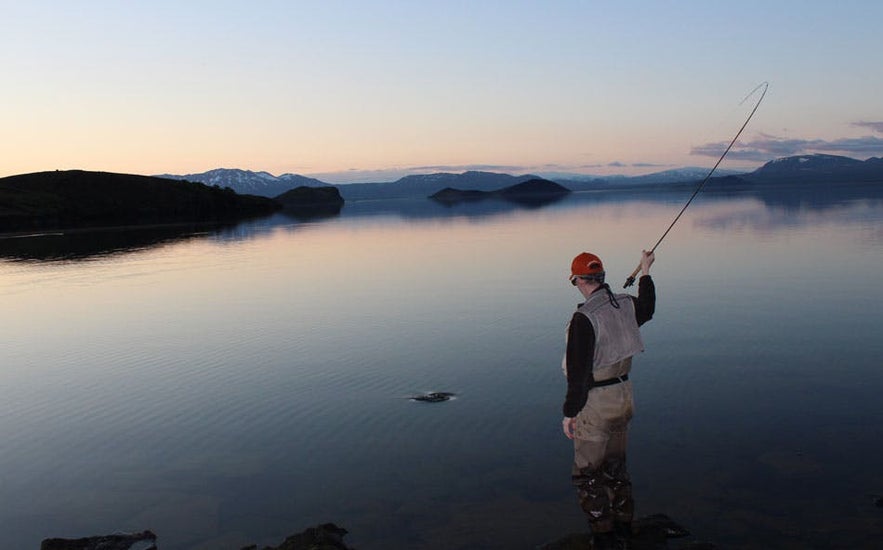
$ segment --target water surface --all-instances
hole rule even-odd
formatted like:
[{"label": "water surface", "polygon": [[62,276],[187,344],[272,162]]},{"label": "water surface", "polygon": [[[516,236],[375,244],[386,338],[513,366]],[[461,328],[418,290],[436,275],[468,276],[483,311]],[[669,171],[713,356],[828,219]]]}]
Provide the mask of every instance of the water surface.
[{"label": "water surface", "polygon": [[[542,208],[483,202],[446,207],[425,200],[348,203],[338,218],[302,220],[281,216],[212,230],[91,232],[0,240],[0,328],[0,548],[37,548],[42,538],[154,529],[164,550],[239,548],[249,543],[279,544],[287,534],[331,520],[349,529],[347,543],[363,548],[530,548],[586,526],[569,483],[570,445],[559,431],[564,382],[560,369],[565,324],[580,297],[567,281],[570,259],[585,249],[601,255],[617,288],[688,198],[681,192],[615,194],[581,193]],[[833,193],[821,188],[702,194],[659,249],[653,271],[658,290],[657,317],[643,328],[647,351],[634,362],[637,416],[632,424],[630,460],[639,516],[662,511],[720,547],[814,547],[867,547],[883,533],[883,515],[873,500],[883,492],[879,463],[883,446],[881,295],[883,200],[874,186],[856,186]],[[424,391],[455,391],[457,399],[437,404],[414,403],[406,397]]]}]

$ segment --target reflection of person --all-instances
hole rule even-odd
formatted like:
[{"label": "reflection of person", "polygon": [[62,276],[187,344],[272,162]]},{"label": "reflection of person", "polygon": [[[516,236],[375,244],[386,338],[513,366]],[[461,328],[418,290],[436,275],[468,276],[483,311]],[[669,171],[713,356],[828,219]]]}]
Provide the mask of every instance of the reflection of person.
[{"label": "reflection of person", "polygon": [[634,507],[626,464],[626,448],[628,424],[633,414],[632,384],[628,380],[633,355],[644,350],[638,327],[652,318],[655,307],[655,287],[648,270],[655,259],[653,252],[642,253],[638,298],[625,294],[614,294],[604,281],[605,273],[601,260],[593,254],[583,252],[574,258],[571,268],[571,281],[586,299],[577,309],[568,326],[564,367],[567,378],[567,393],[563,408],[563,431],[574,443],[574,459],[572,480],[577,489],[581,508],[587,516],[593,535],[593,548],[616,548],[618,537],[629,537]]}]

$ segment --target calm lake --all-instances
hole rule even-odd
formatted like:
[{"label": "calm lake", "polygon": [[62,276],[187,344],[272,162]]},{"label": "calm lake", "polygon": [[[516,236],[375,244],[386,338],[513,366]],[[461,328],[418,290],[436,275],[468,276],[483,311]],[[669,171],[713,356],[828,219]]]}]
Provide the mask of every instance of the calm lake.
[{"label": "calm lake", "polygon": [[[425,200],[351,203],[333,219],[305,220],[280,215],[211,231],[101,231],[0,239],[0,549],[37,549],[42,539],[153,529],[163,550],[228,549],[281,543],[285,536],[319,523],[333,521],[350,531],[345,541],[359,549],[529,549],[587,527],[570,484],[571,443],[559,432],[565,382],[560,368],[565,325],[581,297],[567,280],[571,258],[586,249],[603,257],[612,286],[618,288],[688,199],[691,189],[664,192],[582,193],[539,208],[487,201],[446,207]],[[872,548],[883,535],[883,510],[874,503],[883,493],[883,191],[880,185],[827,190],[822,186],[701,194],[659,248],[652,272],[658,291],[657,314],[643,329],[646,352],[635,359],[633,378],[636,402],[629,456],[638,516],[663,512],[719,548]],[[426,391],[455,392],[455,400],[420,404],[407,397]]]}]

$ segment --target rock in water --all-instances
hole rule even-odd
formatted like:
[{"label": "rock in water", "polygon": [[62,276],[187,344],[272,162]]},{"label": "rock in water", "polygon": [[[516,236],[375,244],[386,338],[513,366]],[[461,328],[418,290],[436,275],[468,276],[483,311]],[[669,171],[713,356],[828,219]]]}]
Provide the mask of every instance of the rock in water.
[{"label": "rock in water", "polygon": [[[138,533],[119,533],[110,535],[96,536],[74,539],[52,538],[43,540],[41,544],[41,550],[129,550],[138,542],[156,543],[157,536],[149,530]],[[148,547],[138,546],[146,550],[157,550],[155,544]]]},{"label": "rock in water", "polygon": [[432,402],[430,403],[438,402],[447,401],[456,394],[447,392],[431,392],[411,397],[410,399],[414,401],[425,402]]},{"label": "rock in water", "polygon": [[[690,535],[689,531],[663,514],[655,514],[634,520],[632,527],[632,535],[626,539],[621,537],[619,541],[632,550],[662,550],[666,549],[693,550],[706,550],[715,548],[713,544],[694,541],[686,541],[671,545],[669,543],[669,539],[686,537]],[[539,550],[592,550],[591,534],[587,532],[569,535],[553,542],[539,547]]]},{"label": "rock in water", "polygon": [[[287,537],[279,547],[266,547],[262,550],[353,550],[343,542],[343,537],[348,533],[346,529],[339,527],[333,523],[328,523],[309,528],[300,533]],[[242,550],[257,550],[257,546],[254,545],[243,548]]]}]

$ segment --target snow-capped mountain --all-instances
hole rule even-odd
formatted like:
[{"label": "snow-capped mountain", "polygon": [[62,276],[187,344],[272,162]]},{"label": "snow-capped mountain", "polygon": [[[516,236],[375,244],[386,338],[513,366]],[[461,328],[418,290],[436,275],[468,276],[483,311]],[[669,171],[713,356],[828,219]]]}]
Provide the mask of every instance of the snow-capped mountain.
[{"label": "snow-capped mountain", "polygon": [[285,192],[300,186],[318,187],[327,186],[328,184],[319,180],[295,174],[287,173],[279,176],[275,176],[265,171],[257,172],[246,170],[221,168],[201,173],[181,175],[163,174],[155,177],[193,181],[212,186],[228,187],[240,194],[248,194],[269,197],[275,197]]},{"label": "snow-capped mountain", "polygon": [[773,160],[765,164],[754,172],[755,175],[793,174],[803,172],[830,172],[846,168],[854,168],[863,164],[863,161],[843,156],[824,154],[810,154],[785,157]]},{"label": "snow-capped mountain", "polygon": [[806,182],[818,180],[832,182],[848,182],[879,181],[883,180],[883,159],[874,156],[864,161],[844,156],[824,154],[810,154],[785,157],[770,161],[745,177],[748,181],[763,182],[782,180],[792,180]]}]

